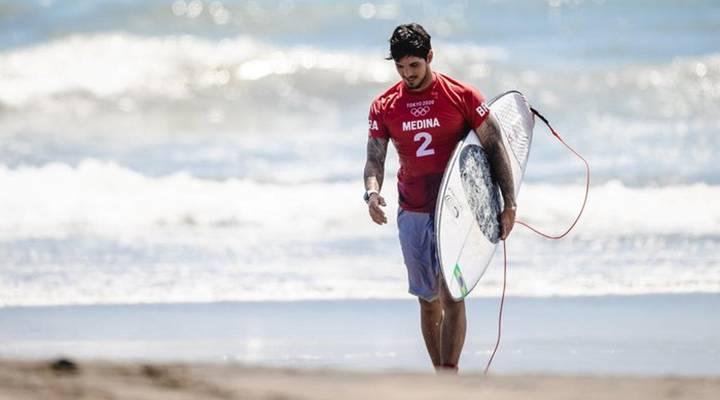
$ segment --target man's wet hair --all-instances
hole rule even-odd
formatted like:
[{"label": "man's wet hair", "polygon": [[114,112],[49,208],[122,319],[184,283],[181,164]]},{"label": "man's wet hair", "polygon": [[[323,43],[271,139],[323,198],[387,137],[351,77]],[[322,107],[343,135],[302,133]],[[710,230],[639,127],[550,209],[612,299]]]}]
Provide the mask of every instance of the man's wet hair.
[{"label": "man's wet hair", "polygon": [[389,40],[390,44],[390,56],[385,59],[392,60],[398,61],[406,56],[415,56],[426,60],[431,49],[431,37],[422,26],[416,23],[410,23],[397,26]]}]

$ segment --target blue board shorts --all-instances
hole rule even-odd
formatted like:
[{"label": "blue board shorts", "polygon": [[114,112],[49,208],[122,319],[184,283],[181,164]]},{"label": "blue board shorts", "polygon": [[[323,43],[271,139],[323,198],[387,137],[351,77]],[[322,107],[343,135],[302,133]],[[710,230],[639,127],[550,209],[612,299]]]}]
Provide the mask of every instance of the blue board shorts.
[{"label": "blue board shorts", "polygon": [[436,245],[434,221],[434,214],[409,211],[399,208],[397,222],[401,247],[408,274],[409,293],[427,301],[432,301],[438,298],[440,287],[440,267],[436,252]]}]

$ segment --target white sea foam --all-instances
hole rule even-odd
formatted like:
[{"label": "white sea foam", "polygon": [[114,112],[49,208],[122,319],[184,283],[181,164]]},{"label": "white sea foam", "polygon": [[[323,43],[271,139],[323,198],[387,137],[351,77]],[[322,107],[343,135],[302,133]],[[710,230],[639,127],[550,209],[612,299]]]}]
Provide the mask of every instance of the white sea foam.
[{"label": "white sea foam", "polygon": [[153,227],[178,226],[227,226],[248,227],[252,230],[268,228],[278,233],[291,224],[312,229],[321,229],[330,220],[344,218],[349,198],[357,198],[357,184],[312,183],[301,185],[287,185],[267,184],[246,180],[213,181],[197,179],[183,173],[156,178],[151,178],[109,162],[86,160],[74,168],[63,164],[52,164],[38,168],[0,169],[0,181],[12,189],[13,195],[4,197],[2,207],[6,218],[1,229],[8,235],[43,236],[43,232],[72,232],[76,230],[109,234],[120,231],[142,231]]},{"label": "white sea foam", "polygon": [[[0,200],[0,228],[5,236],[43,236],[50,232],[72,232],[77,229],[111,234],[119,230],[139,231],[160,227],[223,226],[272,232],[276,234],[289,230],[321,235],[331,225],[336,233],[343,230],[354,231],[364,222],[363,208],[357,198],[362,189],[360,182],[332,182],[314,181],[303,183],[265,183],[249,179],[205,180],[181,173],[158,177],[149,177],[111,162],[87,160],[74,167],[57,163],[40,167],[0,168],[0,186],[8,188]],[[587,208],[577,230],[589,234],[667,234],[712,235],[720,234],[720,205],[712,199],[720,198],[720,187],[703,184],[680,185],[663,187],[627,187],[617,180],[591,187]],[[520,195],[519,218],[549,230],[557,231],[570,222],[579,210],[585,188],[580,185],[525,184]],[[394,198],[392,177],[386,184],[389,200]]]},{"label": "white sea foam", "polygon": [[[87,160],[75,167],[54,163],[43,167],[0,168],[0,186],[8,188],[0,200],[0,289],[2,305],[42,304],[377,298],[405,298],[406,286],[394,219],[396,199],[393,179],[386,182],[390,224],[380,227],[371,223],[360,197],[360,181],[285,183],[258,182],[250,179],[204,180],[182,173],[152,178],[110,162]],[[720,207],[712,201],[720,196],[720,187],[701,184],[660,187],[627,187],[616,181],[592,187],[587,209],[575,231],[565,241],[546,241],[517,226],[509,243],[512,295],[541,296],[708,292],[720,291],[720,271],[715,255],[720,247]],[[549,233],[558,233],[569,224],[577,212],[584,192],[584,186],[528,184],[522,188],[519,200],[519,218]],[[500,282],[501,261],[498,255],[474,295],[496,296]]]},{"label": "white sea foam", "polygon": [[[198,229],[179,245],[155,244],[136,238],[130,241],[111,242],[80,237],[70,237],[61,239],[0,242],[0,254],[6,262],[0,268],[0,305],[83,304],[162,302],[188,302],[392,298],[408,298],[405,270],[399,252],[395,227],[375,228],[370,236],[360,234],[347,240],[352,246],[342,246],[343,240],[304,238],[301,231],[295,238],[252,238],[253,233],[220,235]],[[517,230],[508,243],[509,266],[508,296],[569,296],[638,295],[656,293],[720,293],[720,265],[714,256],[720,248],[718,238],[700,238],[648,236],[578,239],[577,235],[560,242],[546,241]],[[502,258],[499,252],[472,295],[478,297],[499,296],[502,283]]]},{"label": "white sea foam", "polygon": [[[579,232],[613,234],[665,234],[714,235],[720,233],[720,208],[711,199],[720,197],[720,187],[707,185],[703,183],[662,187],[628,187],[617,181],[611,181],[591,188],[586,210],[577,228]],[[577,185],[556,185],[530,184],[523,188],[520,200],[519,217],[535,225],[548,227],[558,232],[560,227],[568,225],[579,210],[585,188]]]}]

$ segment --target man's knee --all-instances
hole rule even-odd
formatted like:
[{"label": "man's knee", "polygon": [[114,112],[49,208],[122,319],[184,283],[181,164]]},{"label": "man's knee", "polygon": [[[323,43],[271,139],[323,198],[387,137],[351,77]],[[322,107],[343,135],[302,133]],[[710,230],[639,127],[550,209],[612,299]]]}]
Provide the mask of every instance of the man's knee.
[{"label": "man's knee", "polygon": [[451,298],[443,303],[443,309],[446,315],[450,318],[457,316],[464,315],[465,311],[465,305],[464,300],[456,301]]},{"label": "man's knee", "polygon": [[441,300],[437,299],[430,301],[425,300],[421,298],[418,298],[421,309],[421,312],[429,314],[435,313],[442,312],[442,307]]}]

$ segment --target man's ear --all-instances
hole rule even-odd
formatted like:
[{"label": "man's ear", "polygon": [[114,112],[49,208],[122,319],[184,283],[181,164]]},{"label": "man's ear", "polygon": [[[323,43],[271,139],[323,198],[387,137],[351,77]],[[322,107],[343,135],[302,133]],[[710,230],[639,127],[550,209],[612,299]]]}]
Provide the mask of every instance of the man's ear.
[{"label": "man's ear", "polygon": [[427,56],[427,62],[428,64],[431,63],[431,62],[433,58],[433,51],[434,50],[430,49]]}]

